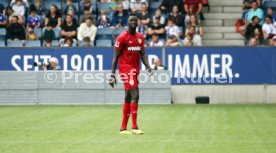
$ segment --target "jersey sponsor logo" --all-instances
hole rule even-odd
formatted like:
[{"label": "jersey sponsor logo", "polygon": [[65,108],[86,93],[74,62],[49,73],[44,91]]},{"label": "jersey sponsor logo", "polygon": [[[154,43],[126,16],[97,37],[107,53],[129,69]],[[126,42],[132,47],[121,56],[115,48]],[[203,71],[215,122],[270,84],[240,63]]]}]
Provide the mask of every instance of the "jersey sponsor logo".
[{"label": "jersey sponsor logo", "polygon": [[142,42],[142,39],[138,39],[139,44],[143,43]]},{"label": "jersey sponsor logo", "polygon": [[119,47],[120,43],[121,42],[116,41],[115,46],[115,47]]},{"label": "jersey sponsor logo", "polygon": [[128,47],[128,49],[127,47],[128,51],[141,51],[141,46],[135,46],[133,47]]}]

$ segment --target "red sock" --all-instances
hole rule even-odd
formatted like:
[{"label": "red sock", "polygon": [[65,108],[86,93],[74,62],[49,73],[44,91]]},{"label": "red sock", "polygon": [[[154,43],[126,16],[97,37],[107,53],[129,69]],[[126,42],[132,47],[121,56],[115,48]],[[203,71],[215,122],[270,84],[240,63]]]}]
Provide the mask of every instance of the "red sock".
[{"label": "red sock", "polygon": [[122,130],[127,129],[128,120],[130,115],[130,102],[125,102],[123,108],[123,116],[121,128]]},{"label": "red sock", "polygon": [[137,121],[138,106],[138,103],[133,102],[130,104],[130,108],[132,117],[132,129],[137,129],[138,128]]}]

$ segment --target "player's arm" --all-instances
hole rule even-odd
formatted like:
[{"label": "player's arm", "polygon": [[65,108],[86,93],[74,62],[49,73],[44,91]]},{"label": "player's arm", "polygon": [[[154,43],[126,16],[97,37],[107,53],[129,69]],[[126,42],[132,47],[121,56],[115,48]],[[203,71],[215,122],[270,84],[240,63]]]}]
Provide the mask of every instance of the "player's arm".
[{"label": "player's arm", "polygon": [[151,74],[152,70],[150,66],[147,58],[146,55],[145,49],[143,48],[140,53],[141,57],[140,55],[143,64],[144,64],[151,76]]},{"label": "player's arm", "polygon": [[112,62],[112,72],[111,77],[109,82],[110,86],[114,88],[114,84],[116,84],[116,79],[115,75],[118,62],[119,57],[121,53],[121,51],[117,49],[115,49],[114,52],[114,54]]}]

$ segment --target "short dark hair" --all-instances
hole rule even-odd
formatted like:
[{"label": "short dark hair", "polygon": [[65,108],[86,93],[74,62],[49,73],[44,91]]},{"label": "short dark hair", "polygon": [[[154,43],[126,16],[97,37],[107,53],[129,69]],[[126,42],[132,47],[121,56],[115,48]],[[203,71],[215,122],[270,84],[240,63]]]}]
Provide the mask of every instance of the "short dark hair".
[{"label": "short dark hair", "polygon": [[90,42],[91,41],[90,37],[86,37],[82,40],[85,41],[89,41]]},{"label": "short dark hair", "polygon": [[15,19],[19,20],[19,17],[16,15],[12,16],[12,18],[17,18]]},{"label": "short dark hair", "polygon": [[90,11],[90,7],[89,6],[85,6],[84,9],[84,11]]},{"label": "short dark hair", "polygon": [[93,18],[90,16],[89,16],[85,18],[85,20],[89,20],[93,21]]},{"label": "short dark hair", "polygon": [[70,16],[73,20],[73,16],[71,14],[67,14],[67,16]]},{"label": "short dark hair", "polygon": [[253,16],[252,18],[252,22],[253,21],[257,18],[259,17],[257,16]]},{"label": "short dark hair", "polygon": [[64,41],[65,44],[68,40],[73,44],[73,39],[70,37],[66,37]]},{"label": "short dark hair", "polygon": [[273,17],[269,15],[266,15],[265,19],[266,18],[267,18],[271,20],[272,21],[273,21]]}]

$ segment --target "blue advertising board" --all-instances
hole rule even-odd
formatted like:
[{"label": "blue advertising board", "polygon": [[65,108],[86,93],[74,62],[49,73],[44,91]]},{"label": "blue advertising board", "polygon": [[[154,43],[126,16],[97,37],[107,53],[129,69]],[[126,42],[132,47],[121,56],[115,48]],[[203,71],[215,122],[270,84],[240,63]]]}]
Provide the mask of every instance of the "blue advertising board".
[{"label": "blue advertising board", "polygon": [[[167,69],[171,71],[172,84],[276,84],[276,47],[259,47],[255,48],[237,47],[220,47],[188,48],[178,47],[176,48],[148,48],[146,49],[150,65],[153,65],[153,60],[157,57],[163,61]],[[105,70],[110,70],[111,66],[114,49],[112,48],[0,48],[0,62],[1,60],[0,69],[2,71],[38,71],[39,67],[34,67],[32,63],[36,62],[47,63],[48,59],[53,56],[58,58],[61,66],[63,70],[82,70],[86,71]],[[142,69],[145,69],[142,64]]]},{"label": "blue advertising board", "polygon": [[271,47],[241,48],[234,47],[224,48],[210,48],[166,48],[166,65],[171,72],[172,80],[172,84],[211,84],[209,83],[218,84],[276,84],[276,48]]}]

